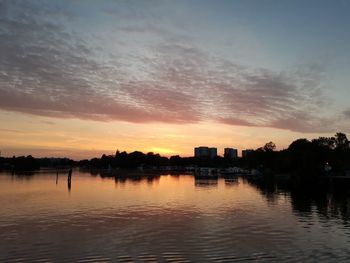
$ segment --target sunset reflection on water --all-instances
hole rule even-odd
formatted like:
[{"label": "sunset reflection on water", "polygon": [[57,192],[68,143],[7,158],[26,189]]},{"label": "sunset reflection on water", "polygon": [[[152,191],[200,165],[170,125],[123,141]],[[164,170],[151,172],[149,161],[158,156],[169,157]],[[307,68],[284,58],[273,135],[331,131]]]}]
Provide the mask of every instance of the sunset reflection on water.
[{"label": "sunset reflection on water", "polygon": [[236,260],[251,260],[258,259],[262,261],[296,260],[311,260],[315,257],[325,260],[344,260],[349,258],[350,252],[348,245],[350,241],[349,229],[343,218],[332,215],[325,219],[314,206],[309,212],[297,211],[290,194],[286,191],[279,191],[269,194],[257,186],[241,178],[210,180],[197,180],[191,175],[157,175],[133,178],[119,177],[103,178],[98,175],[74,171],[70,191],[67,182],[67,175],[60,172],[56,185],[56,172],[23,176],[0,174],[0,261],[30,260],[63,261],[166,261],[211,261],[230,262]]}]

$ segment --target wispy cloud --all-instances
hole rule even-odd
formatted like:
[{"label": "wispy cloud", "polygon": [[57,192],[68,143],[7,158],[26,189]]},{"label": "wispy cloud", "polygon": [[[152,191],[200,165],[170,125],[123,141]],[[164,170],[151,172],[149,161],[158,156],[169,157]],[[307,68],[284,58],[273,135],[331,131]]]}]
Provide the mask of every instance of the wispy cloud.
[{"label": "wispy cloud", "polygon": [[343,112],[343,114],[346,118],[350,119],[350,109],[346,110]]},{"label": "wispy cloud", "polygon": [[[327,106],[323,89],[322,67],[315,65],[299,67],[285,71],[278,72],[264,68],[243,66],[231,60],[205,51],[186,31],[180,32],[155,23],[152,17],[141,17],[150,21],[146,26],[136,21],[132,24],[104,28],[98,32],[83,32],[72,14],[43,3],[39,4],[32,4],[28,2],[6,1],[1,3],[0,34],[0,109],[61,118],[76,118],[109,121],[187,123],[210,120],[232,125],[271,127],[304,132],[333,131],[332,127],[323,124],[325,120],[332,122],[335,118],[322,116],[323,109]],[[62,19],[52,19],[53,9],[57,11],[58,16]],[[113,40],[111,44],[103,41],[108,37]],[[350,129],[342,122],[341,128]],[[346,110],[345,117],[350,115]]]}]

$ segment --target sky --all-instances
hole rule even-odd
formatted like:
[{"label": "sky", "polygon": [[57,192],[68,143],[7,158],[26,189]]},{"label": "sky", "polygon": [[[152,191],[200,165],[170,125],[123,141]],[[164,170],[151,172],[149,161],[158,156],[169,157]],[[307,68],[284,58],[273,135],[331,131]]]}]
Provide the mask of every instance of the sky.
[{"label": "sky", "polygon": [[216,147],[221,155],[225,146],[242,149],[259,147],[270,141],[274,141],[278,149],[286,148],[294,139],[330,136],[338,132],[350,133],[350,15],[350,1],[314,1],[260,0],[208,1],[204,0],[84,1],[35,1],[0,0],[0,149],[3,156],[22,155],[68,157],[75,159],[90,158],[104,154],[113,154],[116,150],[154,152],[167,156],[175,155],[192,156],[194,147],[204,145]]}]

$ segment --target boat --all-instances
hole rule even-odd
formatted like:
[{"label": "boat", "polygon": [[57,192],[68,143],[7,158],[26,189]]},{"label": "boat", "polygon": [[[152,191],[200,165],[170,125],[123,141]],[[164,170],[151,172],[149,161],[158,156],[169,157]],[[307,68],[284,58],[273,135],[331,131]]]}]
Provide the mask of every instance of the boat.
[{"label": "boat", "polygon": [[216,168],[202,167],[196,169],[194,174],[196,179],[217,179],[218,177],[218,173]]}]

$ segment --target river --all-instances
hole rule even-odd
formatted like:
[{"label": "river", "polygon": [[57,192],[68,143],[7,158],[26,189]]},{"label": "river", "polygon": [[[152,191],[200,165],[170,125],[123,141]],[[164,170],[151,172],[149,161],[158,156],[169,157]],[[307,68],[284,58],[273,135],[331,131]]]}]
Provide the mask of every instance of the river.
[{"label": "river", "polygon": [[271,262],[317,262],[322,261],[333,262],[350,261],[350,195],[346,189],[327,191],[290,190],[277,184],[270,184],[250,182],[244,178],[209,180],[196,180],[192,175],[167,175],[130,178],[107,178],[74,170],[70,187],[67,181],[67,175],[62,173],[56,176],[56,172],[34,173],[30,175],[15,175],[0,173],[0,262],[233,262],[248,261]]}]

